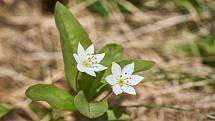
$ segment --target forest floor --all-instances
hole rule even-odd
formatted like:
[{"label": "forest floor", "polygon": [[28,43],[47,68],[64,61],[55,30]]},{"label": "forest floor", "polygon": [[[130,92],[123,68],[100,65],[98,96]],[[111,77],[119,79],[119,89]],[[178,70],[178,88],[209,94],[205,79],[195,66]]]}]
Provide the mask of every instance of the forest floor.
[{"label": "forest floor", "polygon": [[[124,58],[135,58],[155,61],[156,65],[151,70],[140,73],[146,78],[136,87],[138,95],[136,97],[127,95],[115,96],[113,95],[108,99],[117,104],[124,105],[135,105],[139,104],[150,105],[157,105],[153,107],[144,106],[140,107],[129,107],[125,109],[131,116],[131,121],[213,121],[208,114],[215,115],[215,98],[214,89],[212,88],[213,82],[205,77],[214,77],[214,68],[204,64],[202,58],[185,56],[182,52],[176,49],[177,45],[184,42],[191,42],[201,36],[206,35],[211,32],[210,27],[212,26],[211,17],[208,13],[203,17],[199,18],[194,11],[193,13],[182,14],[171,6],[164,6],[160,8],[143,12],[140,11],[133,6],[131,8],[134,14],[124,14],[112,12],[111,16],[105,19],[97,14],[93,13],[86,9],[86,5],[82,4],[70,8],[71,12],[75,15],[87,31],[96,48],[98,49],[109,43],[117,43],[122,45],[125,51]],[[53,83],[63,88],[67,88],[60,45],[59,33],[56,28],[53,14],[49,13],[44,13],[38,3],[31,0],[2,0],[0,3],[0,93],[0,103],[11,109],[8,114],[1,119],[1,121],[28,121],[32,119],[37,120],[46,121],[46,119],[39,119],[31,110],[29,106],[32,102],[25,95],[25,90],[31,85],[39,83]],[[72,120],[70,116],[64,116],[68,121]],[[41,105],[49,106],[41,101]],[[195,26],[194,31],[191,27]]]}]

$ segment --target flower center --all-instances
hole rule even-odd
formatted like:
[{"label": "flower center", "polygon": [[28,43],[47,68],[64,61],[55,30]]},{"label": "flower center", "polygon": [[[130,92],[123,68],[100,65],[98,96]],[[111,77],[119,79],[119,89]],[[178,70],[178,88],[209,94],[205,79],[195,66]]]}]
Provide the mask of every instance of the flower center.
[{"label": "flower center", "polygon": [[98,64],[97,59],[95,55],[91,53],[92,54],[88,53],[87,56],[88,54],[88,61],[92,64]]},{"label": "flower center", "polygon": [[82,62],[82,65],[85,67],[89,67],[90,65],[88,61],[86,60]]},{"label": "flower center", "polygon": [[126,83],[125,82],[123,79],[119,79],[117,83],[118,84],[121,86],[122,86]]}]

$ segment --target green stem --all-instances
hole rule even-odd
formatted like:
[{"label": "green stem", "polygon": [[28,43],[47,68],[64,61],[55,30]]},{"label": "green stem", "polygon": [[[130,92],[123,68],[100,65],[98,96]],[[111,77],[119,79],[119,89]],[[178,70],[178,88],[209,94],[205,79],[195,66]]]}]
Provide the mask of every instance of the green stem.
[{"label": "green stem", "polygon": [[195,112],[194,109],[188,109],[180,108],[172,106],[159,105],[153,104],[139,104],[135,105],[130,105],[124,106],[126,105],[115,106],[111,106],[113,109],[113,107],[126,108],[136,108],[143,107],[151,109],[170,109],[178,111],[183,111],[192,113],[198,116],[202,116],[213,119],[214,117],[211,115],[214,113],[208,112]]},{"label": "green stem", "polygon": [[76,83],[77,93],[79,90],[79,80],[78,82],[79,70],[76,75]]},{"label": "green stem", "polygon": [[134,108],[143,107],[151,109],[155,108],[154,109],[156,108],[157,109],[163,109],[163,108],[176,110],[179,111],[193,111],[193,109],[186,109],[170,106],[161,105],[151,104],[139,104],[135,105],[129,105],[125,106],[123,105],[119,106],[115,106],[113,107],[127,108]]}]

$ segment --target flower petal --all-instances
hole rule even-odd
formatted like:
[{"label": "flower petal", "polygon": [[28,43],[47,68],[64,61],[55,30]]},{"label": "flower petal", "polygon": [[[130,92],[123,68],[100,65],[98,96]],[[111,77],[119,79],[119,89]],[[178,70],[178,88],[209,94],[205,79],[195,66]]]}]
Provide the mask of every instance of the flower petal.
[{"label": "flower petal", "polygon": [[136,91],[135,90],[132,86],[127,85],[123,85],[125,86],[122,86],[122,90],[126,93],[133,95],[136,95]]},{"label": "flower petal", "polygon": [[131,78],[126,81],[126,84],[131,85],[137,85],[139,82],[140,84],[140,80],[141,82],[144,78],[144,77],[137,75],[133,75],[130,77]]},{"label": "flower petal", "polygon": [[101,71],[106,69],[108,68],[100,64],[93,64],[92,66],[94,71],[96,72]]},{"label": "flower petal", "polygon": [[116,95],[121,94],[123,91],[119,85],[117,84],[112,87],[113,91]]},{"label": "flower petal", "polygon": [[86,60],[87,58],[86,52],[85,51],[83,47],[79,41],[78,48],[78,56],[80,59],[81,60]]},{"label": "flower petal", "polygon": [[134,71],[134,63],[130,63],[132,64],[129,64],[123,67],[125,68],[122,69],[122,73],[121,73],[124,79],[125,78],[130,77]]},{"label": "flower petal", "polygon": [[94,54],[94,45],[93,44],[89,46],[86,50],[86,54]]},{"label": "flower petal", "polygon": [[114,62],[112,62],[112,69],[111,67],[112,72],[115,77],[116,78],[120,77],[121,73],[121,69],[120,65]]},{"label": "flower petal", "polygon": [[109,75],[104,79],[111,85],[115,85],[117,82],[116,83],[116,79],[113,75]]},{"label": "flower petal", "polygon": [[74,57],[77,63],[80,63],[80,60],[77,54],[73,54]]},{"label": "flower petal", "polygon": [[100,63],[103,59],[105,55],[105,53],[101,53],[103,54],[96,54],[95,57],[97,62]]},{"label": "flower petal", "polygon": [[83,72],[87,69],[85,68],[80,64],[77,64],[77,67],[78,71]]},{"label": "flower petal", "polygon": [[96,73],[92,70],[94,69],[88,68],[85,70],[86,73],[92,76],[96,77]]}]

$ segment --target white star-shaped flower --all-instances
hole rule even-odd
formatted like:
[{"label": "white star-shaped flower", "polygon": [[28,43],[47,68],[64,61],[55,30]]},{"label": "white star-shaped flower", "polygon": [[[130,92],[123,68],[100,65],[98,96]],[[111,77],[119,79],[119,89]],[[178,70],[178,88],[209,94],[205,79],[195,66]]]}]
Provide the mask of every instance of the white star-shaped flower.
[{"label": "white star-shaped flower", "polygon": [[73,55],[77,63],[77,68],[80,72],[84,72],[92,76],[96,76],[96,73],[94,72],[98,72],[106,69],[108,68],[100,64],[99,63],[101,62],[105,55],[105,53],[99,54],[94,54],[94,46],[93,44],[91,45],[85,50],[81,44],[79,42],[78,47],[78,51],[76,55],[76,53],[74,54]]},{"label": "white star-shaped flower", "polygon": [[106,80],[111,86],[112,84],[112,89],[115,94],[117,95],[123,93],[123,92],[126,93],[133,95],[136,95],[136,91],[135,90],[132,86],[136,85],[141,82],[140,81],[144,79],[144,77],[137,75],[132,75],[132,74],[134,71],[134,63],[133,63],[126,65],[122,70],[120,66],[120,65],[114,62],[112,64],[112,69],[111,67],[112,73],[112,75],[108,75],[106,78]]}]

